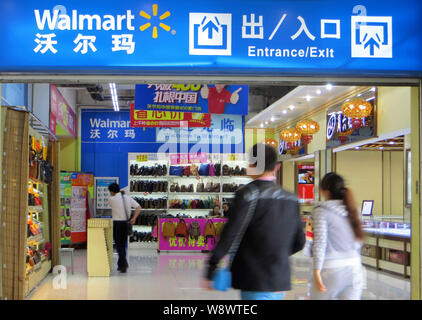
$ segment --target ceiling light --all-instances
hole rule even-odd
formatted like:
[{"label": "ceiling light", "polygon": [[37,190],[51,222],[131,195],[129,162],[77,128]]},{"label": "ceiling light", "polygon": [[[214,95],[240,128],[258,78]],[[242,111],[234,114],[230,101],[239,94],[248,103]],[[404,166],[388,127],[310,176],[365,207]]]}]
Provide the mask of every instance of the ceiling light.
[{"label": "ceiling light", "polygon": [[274,116],[273,118],[272,116],[270,120],[272,121],[270,122],[272,122],[276,121],[275,120]]},{"label": "ceiling light", "polygon": [[375,97],[373,97],[368,99],[365,101],[369,101],[368,102],[375,99]]},{"label": "ceiling light", "polygon": [[380,147],[380,150],[383,150],[384,148],[385,147]]},{"label": "ceiling light", "polygon": [[264,124],[262,122],[260,126],[262,127],[260,128],[264,128]]},{"label": "ceiling light", "polygon": [[289,108],[292,112],[295,108],[295,106],[291,105],[290,104]]},{"label": "ceiling light", "polygon": [[374,87],[369,91],[375,92],[376,91],[376,87]]},{"label": "ceiling light", "polygon": [[282,112],[283,114],[287,114],[288,111],[287,110],[283,110]]},{"label": "ceiling light", "polygon": [[307,95],[306,98],[307,101],[310,102],[312,98],[310,97],[312,96]]},{"label": "ceiling light", "polygon": [[316,89],[316,92],[319,96],[322,92],[319,88],[317,91]]},{"label": "ceiling light", "polygon": [[396,143],[393,141],[391,141],[390,144],[393,145]]},{"label": "ceiling light", "polygon": [[270,123],[267,121],[266,120],[265,125],[268,125]]},{"label": "ceiling light", "polygon": [[356,150],[359,150],[361,148],[359,147],[355,147]]},{"label": "ceiling light", "polygon": [[331,89],[332,91],[333,85],[331,84],[327,84],[326,87],[326,89],[330,91]]},{"label": "ceiling light", "polygon": [[119,105],[118,98],[117,94],[116,85],[115,83],[111,83],[109,84],[111,95],[112,101],[113,103],[114,111],[118,112],[120,110]]}]

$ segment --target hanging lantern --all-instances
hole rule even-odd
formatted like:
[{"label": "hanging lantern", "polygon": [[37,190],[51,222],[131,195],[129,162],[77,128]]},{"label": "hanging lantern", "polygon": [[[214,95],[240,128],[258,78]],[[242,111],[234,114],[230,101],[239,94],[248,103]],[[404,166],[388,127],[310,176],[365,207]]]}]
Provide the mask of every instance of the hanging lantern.
[{"label": "hanging lantern", "polygon": [[301,139],[301,133],[294,128],[284,129],[280,134],[280,139],[288,143],[293,143]]},{"label": "hanging lantern", "polygon": [[278,144],[276,140],[274,139],[265,139],[264,143],[269,145],[274,148],[277,148]]},{"label": "hanging lantern", "polygon": [[299,150],[303,148],[303,146],[295,146],[287,151],[291,154],[294,155],[298,154],[299,151],[301,151]]},{"label": "hanging lantern", "polygon": [[356,98],[348,101],[343,104],[342,109],[343,114],[351,119],[354,130],[362,127],[363,119],[371,114],[372,110],[372,105],[364,99]]},{"label": "hanging lantern", "polygon": [[348,130],[344,132],[340,132],[338,135],[338,140],[343,144],[347,141],[348,137],[354,132],[354,129],[349,129],[351,130]]},{"label": "hanging lantern", "polygon": [[320,128],[318,123],[316,121],[310,120],[302,120],[297,123],[296,128],[301,134],[302,136],[302,140],[305,144],[309,144],[312,140],[312,135],[318,132]]}]

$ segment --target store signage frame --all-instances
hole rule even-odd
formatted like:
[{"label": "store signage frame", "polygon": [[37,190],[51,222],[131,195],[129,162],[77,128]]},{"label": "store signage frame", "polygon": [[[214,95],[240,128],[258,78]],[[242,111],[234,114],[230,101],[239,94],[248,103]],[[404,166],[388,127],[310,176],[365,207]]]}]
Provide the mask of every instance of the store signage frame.
[{"label": "store signage frame", "polygon": [[[42,4],[24,1],[5,0],[0,3],[0,39],[9,46],[0,53],[0,72],[21,72],[62,74],[99,74],[103,73],[124,74],[174,74],[197,75],[199,70],[202,75],[243,75],[248,74],[271,75],[333,75],[339,73],[351,76],[361,76],[422,77],[422,62],[415,53],[422,51],[422,39],[416,31],[422,29],[422,23],[418,16],[422,8],[422,3],[417,0],[404,0],[399,3],[392,0],[364,0],[359,6],[333,0],[284,2],[269,0],[260,1],[260,11],[256,11],[256,0],[245,0],[240,7],[233,3],[217,0],[204,6],[201,2],[186,0],[177,3],[167,0],[160,1],[158,8],[154,2],[129,0],[122,3],[94,0],[89,3],[81,0],[63,0],[59,10],[54,0],[44,0]],[[146,29],[146,19],[153,12],[158,13],[166,23],[165,28],[156,25]],[[200,31],[196,21],[201,17],[210,22],[209,31],[205,26]],[[95,43],[88,42],[82,41],[84,36],[95,37]],[[211,26],[216,18],[222,23],[218,26]],[[87,18],[81,21],[79,16],[87,14]],[[134,50],[129,40],[136,41]],[[371,34],[380,34],[377,41]],[[211,45],[211,41],[223,43]],[[143,10],[147,15],[138,15]],[[121,37],[130,34],[126,40]],[[143,32],[138,29],[145,25]],[[202,13],[206,12],[221,12],[225,13]],[[95,58],[100,54],[102,59]]]}]

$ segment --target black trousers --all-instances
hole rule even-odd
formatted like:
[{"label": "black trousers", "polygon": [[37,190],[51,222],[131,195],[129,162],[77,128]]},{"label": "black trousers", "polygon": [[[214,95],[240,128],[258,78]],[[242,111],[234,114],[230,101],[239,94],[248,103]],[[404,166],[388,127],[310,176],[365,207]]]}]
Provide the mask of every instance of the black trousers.
[{"label": "black trousers", "polygon": [[119,257],[118,262],[118,268],[121,269],[127,269],[128,267],[128,263],[126,258],[127,244],[127,238],[128,240],[127,232],[126,221],[113,221],[113,235],[114,241],[116,245],[116,249]]}]

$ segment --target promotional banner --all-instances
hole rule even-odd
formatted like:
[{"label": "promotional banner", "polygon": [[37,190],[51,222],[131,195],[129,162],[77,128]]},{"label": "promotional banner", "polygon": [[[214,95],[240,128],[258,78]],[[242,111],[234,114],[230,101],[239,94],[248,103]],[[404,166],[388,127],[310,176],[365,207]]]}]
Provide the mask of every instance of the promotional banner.
[{"label": "promotional banner", "polygon": [[314,165],[298,165],[298,193],[299,203],[312,203],[314,200],[314,181],[315,169]]},{"label": "promotional banner", "polygon": [[244,115],[248,115],[248,109],[249,87],[245,85],[232,85],[228,86],[222,85],[195,85],[191,84],[187,85],[171,84],[142,84],[135,87],[135,101],[134,110],[170,111],[190,113],[232,114]]},{"label": "promotional banner", "polygon": [[71,192],[72,188],[71,179],[72,173],[68,173],[60,172],[60,209],[61,231],[61,244],[71,244],[71,215],[70,211],[71,205]]},{"label": "promotional banner", "polygon": [[201,234],[197,239],[193,239],[188,236],[188,239],[181,237],[164,238],[162,234],[163,227],[165,223],[173,223],[177,227],[179,219],[164,218],[159,220],[159,247],[158,249],[162,251],[170,251],[174,250],[179,251],[210,251],[214,249],[217,244],[218,240],[218,236],[213,239],[206,239],[204,235],[205,228],[207,221],[211,221],[217,229],[218,224],[227,223],[228,219],[227,218],[205,219],[184,219],[186,223],[189,231],[190,224],[194,221],[198,222],[200,224]]},{"label": "promotional banner", "polygon": [[71,243],[87,242],[87,197],[92,198],[93,194],[94,182],[94,176],[90,174],[73,173],[71,177],[71,205],[70,209],[71,219]]},{"label": "promotional banner", "polygon": [[135,111],[134,104],[131,104],[131,127],[178,127],[182,126],[193,127],[210,127],[211,123],[211,115],[204,113],[189,113],[169,111],[151,111],[139,110]]},{"label": "promotional banner", "polygon": [[302,0],[291,1],[283,0],[204,1],[184,0],[177,1],[169,0],[152,1],[148,0],[105,1],[101,0],[49,0],[33,1],[1,0],[0,5],[0,39],[5,49],[0,51],[0,72],[39,72],[82,74],[96,73],[131,74],[147,73],[152,74],[216,75],[292,75],[313,76],[346,74],[362,77],[380,75],[386,76],[417,77],[422,76],[422,61],[419,54],[422,50],[422,18],[422,0],[368,0],[354,1],[320,0],[316,1]]},{"label": "promotional banner", "polygon": [[189,164],[194,163],[206,163],[208,162],[207,158],[207,154],[203,153],[199,153],[201,154],[171,154],[170,157],[170,161],[171,165]]},{"label": "promotional banner", "polygon": [[66,131],[76,139],[77,137],[77,133],[76,129],[77,119],[76,115],[57,88],[54,84],[50,84],[50,128],[55,135],[56,131],[56,124],[60,123]]},{"label": "promotional banner", "polygon": [[113,183],[115,183],[119,184],[119,178],[117,177],[95,177],[95,197],[96,209],[104,210],[105,209],[111,209],[111,207],[108,202],[108,201],[110,197],[110,193],[108,189],[108,186]]}]

